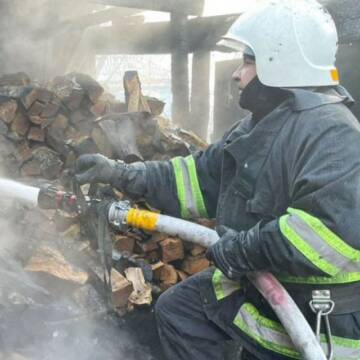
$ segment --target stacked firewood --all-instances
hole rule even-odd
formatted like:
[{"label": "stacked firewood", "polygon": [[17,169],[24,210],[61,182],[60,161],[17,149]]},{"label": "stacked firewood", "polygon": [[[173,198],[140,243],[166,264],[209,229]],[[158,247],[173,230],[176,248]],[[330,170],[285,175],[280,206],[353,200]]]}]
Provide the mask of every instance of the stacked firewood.
[{"label": "stacked firewood", "polygon": [[127,72],[124,78],[126,102],[117,101],[112,95],[105,93],[103,87],[88,75],[74,73],[56,78],[44,85],[35,84],[23,73],[0,77],[0,168],[11,177],[26,177],[30,176],[51,179],[59,178],[65,168],[70,168],[78,156],[85,153],[101,153],[109,157],[121,159],[130,162],[141,160],[163,159],[177,155],[186,155],[194,148],[207,146],[204,142],[192,134],[182,130],[170,130],[166,121],[160,116],[165,104],[157,99],[143,96],[141,92],[141,86],[137,72]]},{"label": "stacked firewood", "polygon": [[[124,77],[125,102],[120,102],[106,92],[99,83],[87,75],[74,73],[56,78],[44,85],[34,83],[23,73],[0,77],[0,166],[3,176],[21,179],[46,179],[59,184],[67,169],[71,169],[78,155],[89,153],[100,153],[106,156],[128,162],[167,159],[177,156],[185,156],[196,150],[206,148],[206,143],[190,132],[174,127],[161,115],[165,104],[159,100],[143,95],[139,78],[136,72],[127,72]],[[131,309],[138,305],[148,305],[152,303],[154,293],[158,294],[210,265],[204,254],[206,249],[185,242],[181,239],[164,234],[130,231],[126,233],[112,233],[114,250],[124,258],[128,259],[125,267],[115,267],[112,271],[112,301],[115,307],[122,311]],[[87,238],[77,215],[70,215],[60,211],[47,211],[37,210],[42,220],[34,225],[34,211],[24,221],[26,230],[32,227],[36,233],[35,250],[27,252],[29,256],[23,260],[25,270],[32,274],[41,274],[61,282],[66,282],[77,286],[80,294],[88,294],[90,283],[95,279],[101,283],[103,279],[103,273],[97,252],[90,245],[94,242]],[[69,252],[81,258],[86,254],[86,269],[73,264],[62,246],[54,246],[53,239],[70,239],[72,244],[82,239],[81,246],[76,245],[76,250]],[[207,220],[200,220],[204,225],[212,227],[212,223]],[[114,191],[115,196],[121,199],[124,195]],[[49,238],[53,240],[37,242]]]}]

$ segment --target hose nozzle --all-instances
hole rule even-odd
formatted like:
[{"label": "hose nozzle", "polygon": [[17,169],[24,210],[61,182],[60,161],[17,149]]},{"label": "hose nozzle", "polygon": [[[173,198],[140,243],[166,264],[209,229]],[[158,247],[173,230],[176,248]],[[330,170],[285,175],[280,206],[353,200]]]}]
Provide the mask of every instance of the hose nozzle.
[{"label": "hose nozzle", "polygon": [[76,195],[68,192],[61,191],[51,186],[42,188],[41,188],[39,192],[38,199],[38,206],[43,209],[57,209],[65,211],[71,213],[78,211],[78,204]]}]

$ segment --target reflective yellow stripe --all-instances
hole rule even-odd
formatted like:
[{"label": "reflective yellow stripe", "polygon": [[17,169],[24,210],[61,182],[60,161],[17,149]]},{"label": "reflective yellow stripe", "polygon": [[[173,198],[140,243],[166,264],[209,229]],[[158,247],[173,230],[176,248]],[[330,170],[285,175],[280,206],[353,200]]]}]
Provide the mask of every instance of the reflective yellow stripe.
[{"label": "reflective yellow stripe", "polygon": [[[294,347],[291,340],[280,323],[265,317],[250,303],[244,303],[238,312],[233,322],[242,332],[255,341],[262,347],[279,354],[295,359],[300,359],[301,357]],[[334,360],[360,360],[360,340],[350,339],[332,336],[334,347]],[[327,341],[325,336],[321,334],[321,345],[326,352],[327,350]]]},{"label": "reflective yellow stripe", "polygon": [[307,225],[323,239],[326,243],[352,262],[360,262],[360,251],[350,246],[346,243],[326,226],[317,218],[301,210],[290,208],[289,207],[288,212],[298,216],[305,221]]},{"label": "reflective yellow stripe", "polygon": [[337,284],[355,282],[360,280],[360,251],[351,247],[347,244],[328,228],[317,218],[301,210],[289,208],[288,211],[290,215],[285,215],[281,217],[279,221],[280,229],[285,238],[314,265],[330,276],[301,278],[295,277],[279,277],[280,281],[288,282],[318,284]]},{"label": "reflective yellow stripe", "polygon": [[198,180],[196,166],[193,156],[189,156],[185,158],[178,157],[171,160],[175,175],[177,192],[182,218],[208,217],[208,216],[203,197]]},{"label": "reflective yellow stripe", "polygon": [[294,247],[298,250],[312,263],[324,272],[334,276],[340,272],[340,269],[339,269],[321,257],[321,255],[314,249],[300,236],[296,233],[288,223],[289,215],[284,215],[286,216],[281,217],[279,223],[281,232]]},{"label": "reflective yellow stripe", "polygon": [[241,287],[240,283],[231,280],[225,277],[225,275],[218,269],[217,268],[214,272],[212,279],[212,282],[216,298],[219,301],[225,298],[241,288]]},{"label": "reflective yellow stripe", "polygon": [[318,285],[325,284],[323,285],[330,284],[343,284],[356,282],[360,281],[360,273],[343,273],[337,275],[333,277],[321,277],[315,276],[307,277],[303,277],[287,276],[277,275],[278,280],[285,283],[310,284]]},{"label": "reflective yellow stripe", "polygon": [[207,218],[208,216],[204,201],[200,187],[197,175],[196,165],[193,156],[187,156],[189,157],[185,158],[188,168],[193,195],[195,199],[196,204],[199,216]]},{"label": "reflective yellow stripe", "polygon": [[186,205],[185,188],[183,177],[183,173],[181,167],[180,158],[176,158],[171,160],[173,167],[175,175],[177,192],[179,203],[180,205],[181,217],[186,219],[191,217],[190,216],[190,215]]}]

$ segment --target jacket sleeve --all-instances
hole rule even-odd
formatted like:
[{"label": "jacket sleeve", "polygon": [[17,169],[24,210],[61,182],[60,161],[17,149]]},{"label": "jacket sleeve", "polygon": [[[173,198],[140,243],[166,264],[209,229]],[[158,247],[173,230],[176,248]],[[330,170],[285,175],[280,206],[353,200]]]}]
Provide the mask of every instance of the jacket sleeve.
[{"label": "jacket sleeve", "polygon": [[[359,193],[360,189],[360,128],[355,118],[341,107],[331,107],[331,112],[321,112],[316,119],[316,125],[301,121],[284,146],[283,152],[286,156],[285,172],[288,178],[289,206],[284,214],[266,223],[261,222],[248,231],[238,232],[230,230],[223,235],[221,243],[214,246],[215,262],[226,275],[233,279],[241,278],[246,272],[253,271],[266,270],[295,281],[305,277],[310,284],[313,278],[315,284],[321,276],[323,283],[329,282],[344,283],[358,280],[360,272],[360,243],[358,239],[359,228],[357,219],[360,209]],[[340,116],[348,117],[348,121],[338,121]]]},{"label": "jacket sleeve", "polygon": [[211,217],[215,216],[220,183],[221,163],[224,139],[223,139],[211,145],[204,151],[200,151],[186,157],[178,157],[168,161],[154,161],[146,162],[146,187],[147,189],[145,197],[149,204],[169,215],[185,218]]}]

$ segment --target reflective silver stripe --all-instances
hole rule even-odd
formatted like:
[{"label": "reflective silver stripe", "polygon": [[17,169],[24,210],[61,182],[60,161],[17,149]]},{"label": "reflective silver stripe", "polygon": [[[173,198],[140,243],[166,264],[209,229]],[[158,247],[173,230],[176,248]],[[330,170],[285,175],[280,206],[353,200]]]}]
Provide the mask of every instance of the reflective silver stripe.
[{"label": "reflective silver stripe", "polygon": [[344,256],[338,252],[325,241],[299,217],[296,215],[292,215],[287,218],[288,225],[292,227],[296,232],[302,238],[324,259],[333,265],[337,267],[343,271],[350,272],[356,272],[360,271],[360,262],[351,262],[350,259]]},{"label": "reflective silver stripe", "polygon": [[[252,313],[248,312],[247,308],[252,307],[252,305],[246,303],[242,305],[242,306],[236,316],[234,323],[240,327],[246,334],[259,342],[265,347],[273,351],[280,352],[284,354],[286,352],[295,352],[293,344],[289,336],[285,332],[281,332],[271,328],[270,326],[264,326],[256,319]],[[269,324],[273,322],[270,320],[266,319]],[[265,342],[268,343],[266,347]]]},{"label": "reflective silver stripe", "polygon": [[[345,347],[341,345],[335,344],[334,347],[334,360],[359,360],[360,358],[360,348],[357,348]],[[322,342],[321,345],[325,353],[327,353],[328,349],[327,344]],[[356,341],[355,339],[354,342]]]},{"label": "reflective silver stripe", "polygon": [[225,297],[229,296],[230,295],[241,288],[240,284],[236,282],[232,281],[224,276],[223,274],[221,283],[223,292]]},{"label": "reflective silver stripe", "polygon": [[240,283],[233,281],[229,279],[218,269],[216,269],[213,275],[213,276],[212,280],[217,300],[221,300],[225,298],[241,288],[241,287]]},{"label": "reflective silver stripe", "polygon": [[[234,324],[245,334],[260,344],[264,348],[291,358],[300,359],[300,355],[294,348],[291,339],[285,332],[280,323],[266,318],[260,314],[258,310],[250,303],[244,303],[241,307],[234,320]],[[334,360],[360,360],[360,340],[354,340],[333,336],[334,348]],[[321,334],[321,345],[326,354],[328,350],[325,336]]]},{"label": "reflective silver stripe", "polygon": [[197,207],[196,201],[193,195],[190,177],[188,167],[186,162],[184,158],[179,158],[179,164],[180,164],[183,177],[185,194],[186,203],[186,207],[191,217],[198,217],[199,213]]}]

